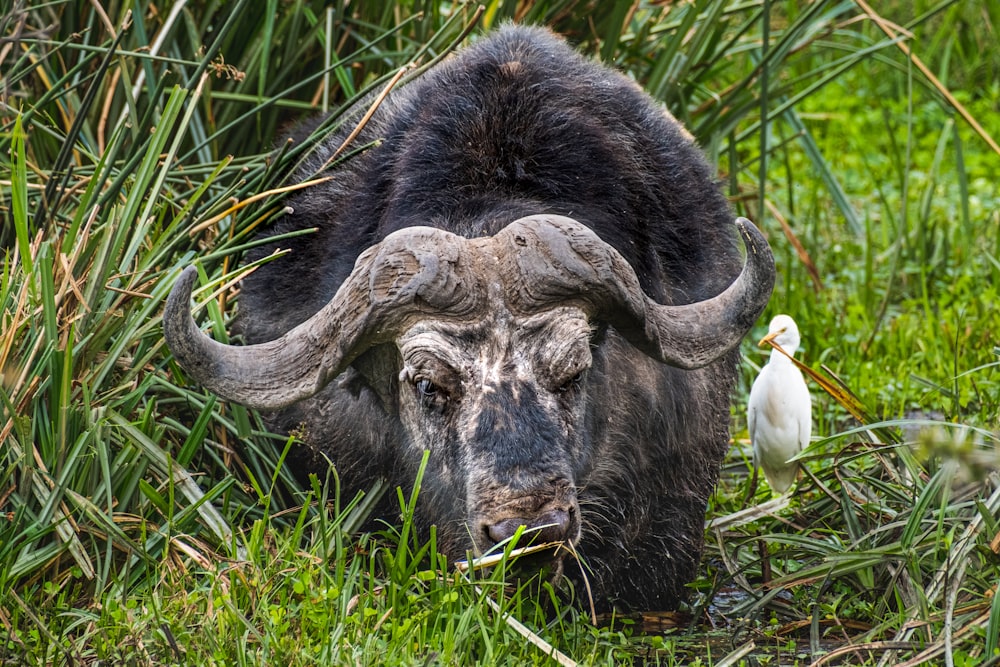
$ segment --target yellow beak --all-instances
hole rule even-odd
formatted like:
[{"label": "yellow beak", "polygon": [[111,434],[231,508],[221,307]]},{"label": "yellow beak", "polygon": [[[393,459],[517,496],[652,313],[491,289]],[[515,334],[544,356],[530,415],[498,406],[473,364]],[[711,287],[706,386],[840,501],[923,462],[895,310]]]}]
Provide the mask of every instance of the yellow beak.
[{"label": "yellow beak", "polygon": [[760,348],[772,343],[773,339],[785,332],[785,329],[781,329],[781,330],[767,334],[757,343]]}]

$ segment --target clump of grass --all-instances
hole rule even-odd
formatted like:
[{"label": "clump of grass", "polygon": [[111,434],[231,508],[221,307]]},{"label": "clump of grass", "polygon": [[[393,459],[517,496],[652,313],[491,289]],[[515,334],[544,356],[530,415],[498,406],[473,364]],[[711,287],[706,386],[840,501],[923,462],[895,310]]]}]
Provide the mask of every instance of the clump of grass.
[{"label": "clump of grass", "polygon": [[[811,472],[801,481],[784,511],[761,513],[754,523],[713,532],[715,586],[755,591],[727,612],[742,620],[748,636],[779,646],[791,639],[801,642],[803,652],[823,662],[846,656],[854,662],[908,656],[918,664],[956,651],[978,660],[992,653],[982,642],[996,626],[991,611],[998,562],[997,516],[1000,500],[996,476],[998,439],[992,433],[949,424],[903,421],[862,426],[815,442],[801,459]],[[876,430],[902,426],[910,427],[926,445],[933,443],[935,455],[925,459],[914,457],[909,440],[886,443],[873,435]]]},{"label": "clump of grass", "polygon": [[[179,269],[197,259],[205,268],[205,311],[216,336],[225,340],[234,265],[256,229],[281,212],[281,179],[308,146],[283,147],[272,154],[272,136],[307,85],[317,89],[323,73],[305,72],[303,66],[339,46],[329,70],[331,104],[343,104],[383,87],[405,63],[427,64],[453,46],[472,12],[443,17],[417,40],[413,18],[391,28],[364,25],[364,16],[340,16],[332,33],[304,2],[283,21],[245,1],[209,17],[181,11],[156,18],[132,16],[126,4],[77,13],[69,2],[16,10],[5,24],[4,161],[12,177],[3,184],[5,268],[0,283],[4,322],[0,351],[4,379],[0,497],[6,515],[0,526],[0,620],[6,629],[0,656],[23,663],[101,661],[158,664],[175,661],[295,664],[442,653],[459,662],[536,653],[505,627],[508,610],[546,626],[531,596],[506,598],[497,614],[481,601],[496,592],[498,579],[472,584],[448,574],[430,543],[417,543],[411,532],[361,533],[372,498],[339,499],[333,480],[303,490],[280,463],[292,443],[265,433],[256,416],[187,385],[163,346],[159,310]],[[570,649],[604,654],[606,647],[583,648],[597,635],[570,621]],[[330,132],[342,121],[335,112],[319,131]],[[412,517],[411,502],[400,513]]]},{"label": "clump of grass", "polygon": [[[850,660],[993,658],[1000,622],[994,587],[997,573],[996,396],[995,309],[988,307],[1000,269],[992,157],[886,37],[852,6],[826,2],[799,3],[489,2],[483,8],[457,3],[239,2],[229,4],[17,3],[0,18],[0,243],[5,259],[0,279],[0,442],[0,660],[29,664],[72,662],[303,664],[376,661],[517,664],[548,660],[506,624],[511,615],[578,662],[690,662],[687,639],[703,663],[741,649],[739,642],[708,651],[699,630],[685,638],[633,638],[629,624],[598,628],[546,586],[503,593],[503,567],[471,579],[456,576],[435,550],[433,536],[413,535],[411,490],[400,490],[401,527],[363,530],[377,488],[359,498],[340,498],[335,474],[304,489],[281,464],[294,441],[266,433],[255,414],[190,386],[163,346],[159,312],[178,270],[197,260],[203,271],[203,316],[214,337],[226,341],[241,257],[257,230],[282,214],[285,175],[309,146],[276,143],[284,125],[325,106],[334,111],[316,133],[337,129],[345,106],[443,58],[462,37],[511,18],[551,25],[587,52],[628,71],[684,121],[725,173],[735,206],[770,230],[782,273],[773,306],[804,323],[807,361],[844,377],[879,422],[858,430],[833,400],[820,400],[819,439],[803,459],[813,473],[777,517],[710,533],[706,577],[697,584],[708,606],[719,589],[741,591],[727,618],[757,642],[814,658],[852,642],[866,646]],[[892,17],[911,32],[934,26],[931,54],[921,53],[941,79],[977,82],[954,95],[978,117],[995,102],[988,58],[975,44],[996,25],[958,2]],[[884,438],[908,409],[941,411],[951,424],[929,434]],[[715,504],[717,513],[732,512],[743,491],[741,477],[726,477]],[[870,150],[873,135],[888,137],[878,151]],[[979,31],[948,30],[978,20]],[[923,459],[907,446],[919,440]]]}]

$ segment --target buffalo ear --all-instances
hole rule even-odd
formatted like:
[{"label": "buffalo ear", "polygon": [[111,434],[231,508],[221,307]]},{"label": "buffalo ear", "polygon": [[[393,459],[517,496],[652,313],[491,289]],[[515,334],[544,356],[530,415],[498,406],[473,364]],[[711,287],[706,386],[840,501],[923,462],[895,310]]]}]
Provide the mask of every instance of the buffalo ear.
[{"label": "buffalo ear", "polygon": [[606,343],[609,326],[606,322],[598,321],[592,321],[591,324],[592,328],[590,338],[590,343],[593,348],[599,348]]},{"label": "buffalo ear", "polygon": [[399,374],[402,367],[402,360],[395,344],[383,344],[371,348],[356,358],[346,370],[338,383],[340,387],[350,392],[354,398],[358,398],[363,391],[370,391],[377,396],[385,412],[391,415],[398,415],[398,394]]},{"label": "buffalo ear", "polygon": [[368,387],[368,382],[364,375],[352,365],[346,369],[338,383],[339,387],[349,392],[353,398],[357,399],[363,390]]}]

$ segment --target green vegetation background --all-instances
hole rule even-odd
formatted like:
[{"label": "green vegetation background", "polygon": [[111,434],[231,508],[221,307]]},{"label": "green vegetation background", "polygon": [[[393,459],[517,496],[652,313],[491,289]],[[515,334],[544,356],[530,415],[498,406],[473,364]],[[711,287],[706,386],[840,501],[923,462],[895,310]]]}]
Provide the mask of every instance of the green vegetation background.
[{"label": "green vegetation background", "polygon": [[[984,0],[856,2],[495,0],[491,2],[310,2],[305,0],[45,2],[0,1],[0,304],[0,664],[533,664],[552,660],[514,630],[515,618],[578,664],[738,664],[881,663],[997,664],[1000,660],[998,429],[998,286],[1000,282],[1000,152],[989,137],[1000,137],[1000,7]],[[257,228],[282,213],[282,174],[301,154],[277,141],[284,124],[382,88],[404,67],[403,84],[452,49],[506,19],[547,24],[588,53],[628,72],[684,122],[712,158],[738,212],[755,220],[771,239],[780,273],[772,303],[745,346],[745,372],[733,405],[734,446],[710,512],[704,568],[685,613],[619,619],[597,625],[550,590],[502,591],[502,571],[461,577],[409,525],[415,490],[399,489],[401,524],[374,535],[359,533],[369,498],[340,498],[334,475],[302,490],[280,464],[289,443],[264,432],[256,415],[190,385],[163,345],[159,311],[179,270],[197,259],[204,268],[201,317],[219,340],[237,307],[238,262]],[[802,329],[804,363],[843,384],[831,396],[814,384],[814,438],[796,494],[740,519],[747,490],[745,396],[764,355],[752,344],[777,312],[791,313]],[[335,112],[321,133],[347,121]],[[769,501],[761,488],[750,507]]]}]

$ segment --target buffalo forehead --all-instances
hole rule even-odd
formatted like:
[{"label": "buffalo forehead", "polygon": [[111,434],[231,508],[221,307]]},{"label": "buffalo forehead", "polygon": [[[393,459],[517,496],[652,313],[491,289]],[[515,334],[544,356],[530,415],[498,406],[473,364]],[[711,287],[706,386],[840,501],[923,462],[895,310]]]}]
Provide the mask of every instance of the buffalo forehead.
[{"label": "buffalo forehead", "polygon": [[495,312],[489,317],[474,323],[458,323],[446,320],[424,319],[404,333],[397,342],[404,364],[419,370],[439,366],[489,386],[499,382],[502,378],[526,380],[566,367],[581,366],[575,372],[584,369],[590,362],[589,344],[591,327],[582,311],[573,307],[561,307],[528,316],[515,316],[507,312]]}]

